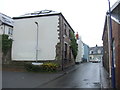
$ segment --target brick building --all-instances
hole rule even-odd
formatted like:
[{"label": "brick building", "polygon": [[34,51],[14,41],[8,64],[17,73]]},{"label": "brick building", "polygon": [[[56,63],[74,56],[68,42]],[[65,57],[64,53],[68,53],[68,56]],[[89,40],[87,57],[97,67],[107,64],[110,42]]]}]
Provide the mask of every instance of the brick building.
[{"label": "brick building", "polygon": [[115,76],[116,88],[120,88],[120,52],[119,54],[120,50],[120,1],[116,2],[112,7],[111,10],[112,26],[112,46],[113,47],[110,47],[109,31],[109,14],[106,15],[105,26],[104,24],[103,38],[102,36],[103,42],[103,51],[104,49],[103,56],[103,64],[106,69],[109,73],[109,76],[112,77],[111,70],[112,65],[111,58],[112,57],[111,52],[111,48],[114,50],[113,51],[113,56],[115,71]]}]

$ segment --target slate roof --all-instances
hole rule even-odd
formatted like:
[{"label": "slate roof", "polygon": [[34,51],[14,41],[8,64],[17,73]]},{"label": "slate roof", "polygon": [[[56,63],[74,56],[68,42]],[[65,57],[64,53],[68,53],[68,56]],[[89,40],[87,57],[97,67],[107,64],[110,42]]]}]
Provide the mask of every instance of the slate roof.
[{"label": "slate roof", "polygon": [[89,52],[90,55],[99,55],[103,54],[103,46],[96,46],[94,47],[90,47]]},{"label": "slate roof", "polygon": [[15,19],[19,19],[30,18],[39,17],[50,16],[59,15],[63,17],[66,22],[73,32],[74,32],[74,31],[70,25],[62,14],[63,13],[51,10],[42,10],[40,11],[36,11],[32,13],[27,13],[18,17],[13,17],[14,21]]},{"label": "slate roof", "polygon": [[18,17],[13,17],[13,19],[19,19],[26,18],[39,17],[46,16],[59,15],[63,15],[59,12],[50,10],[42,10],[40,11],[36,11],[31,13],[27,13]]},{"label": "slate roof", "polygon": [[39,11],[36,11],[32,13],[28,13],[23,15],[20,15],[24,17],[25,16],[31,16],[42,15],[55,14],[61,13],[60,12],[49,10],[43,10]]},{"label": "slate roof", "polygon": [[120,1],[117,1],[111,8],[111,14],[112,18],[120,24]]},{"label": "slate roof", "polygon": [[6,24],[10,26],[13,26],[14,22],[12,18],[2,13],[0,13],[0,21],[4,24]]}]

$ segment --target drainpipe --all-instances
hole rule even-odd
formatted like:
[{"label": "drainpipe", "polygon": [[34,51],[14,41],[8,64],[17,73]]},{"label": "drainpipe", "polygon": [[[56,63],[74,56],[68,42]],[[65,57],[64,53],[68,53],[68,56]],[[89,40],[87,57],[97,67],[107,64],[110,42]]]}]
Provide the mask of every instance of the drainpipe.
[{"label": "drainpipe", "polygon": [[110,52],[111,52],[110,39],[110,33],[109,22],[110,24],[109,17],[110,19],[109,14],[107,14],[107,23],[108,35],[108,49],[109,61],[109,78],[111,78],[111,56]]},{"label": "drainpipe", "polygon": [[116,88],[115,77],[115,70],[113,56],[113,50],[112,37],[112,25],[111,14],[110,1],[111,0],[108,0],[109,8],[109,13],[110,19],[109,17],[110,23],[109,25],[110,31],[109,35],[110,33],[110,38],[111,50],[111,56],[112,54],[111,59],[112,59],[111,64],[112,66],[111,67],[112,81],[112,88]]},{"label": "drainpipe", "polygon": [[36,63],[38,60],[38,36],[39,30],[38,29],[39,25],[38,27],[38,22],[35,22],[36,26],[37,24],[37,29],[36,33],[37,35],[36,40],[37,38],[36,47]]}]

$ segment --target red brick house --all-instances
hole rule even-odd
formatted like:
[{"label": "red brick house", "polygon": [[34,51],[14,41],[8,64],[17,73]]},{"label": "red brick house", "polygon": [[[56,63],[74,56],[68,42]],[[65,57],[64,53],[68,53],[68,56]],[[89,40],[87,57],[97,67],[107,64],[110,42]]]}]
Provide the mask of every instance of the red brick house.
[{"label": "red brick house", "polygon": [[119,54],[120,50],[120,1],[116,2],[112,7],[111,10],[112,26],[112,46],[113,47],[110,47],[109,31],[109,14],[106,15],[105,23],[104,28],[102,39],[103,41],[103,65],[108,72],[110,77],[112,77],[111,70],[111,64],[112,66],[111,57],[112,57],[111,52],[111,48],[114,50],[113,51],[113,56],[115,71],[115,76],[116,88],[120,88],[120,52]]}]

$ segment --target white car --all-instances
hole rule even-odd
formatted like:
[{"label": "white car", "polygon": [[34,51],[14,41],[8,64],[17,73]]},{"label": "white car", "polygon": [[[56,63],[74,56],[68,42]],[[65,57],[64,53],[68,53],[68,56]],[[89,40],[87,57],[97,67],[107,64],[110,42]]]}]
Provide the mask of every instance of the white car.
[{"label": "white car", "polygon": [[90,61],[90,62],[95,63],[99,63],[100,61],[100,59],[93,59],[91,60]]}]

